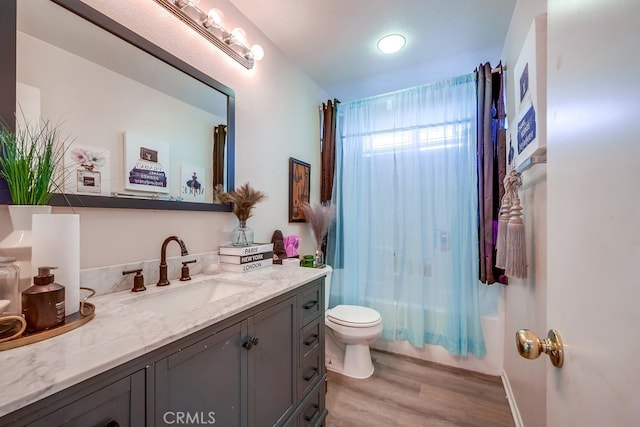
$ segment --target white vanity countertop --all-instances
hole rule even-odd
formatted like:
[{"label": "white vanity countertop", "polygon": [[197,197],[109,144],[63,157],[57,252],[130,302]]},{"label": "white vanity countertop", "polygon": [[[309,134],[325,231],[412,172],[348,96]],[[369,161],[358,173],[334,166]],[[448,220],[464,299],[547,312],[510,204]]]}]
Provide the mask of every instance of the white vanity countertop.
[{"label": "white vanity countertop", "polygon": [[[89,299],[96,307],[95,317],[85,325],[61,335],[36,343],[0,352],[0,416],[4,415],[147,353],[298,287],[326,274],[326,269],[319,269],[275,265],[247,273],[235,273],[223,272],[216,274],[194,276],[191,281],[184,282],[174,279],[168,287],[147,286],[147,291],[136,293],[127,291],[114,293]],[[247,286],[247,290],[209,303],[185,315],[166,316],[157,312],[139,310],[126,302],[134,298],[144,298],[162,292],[180,292],[176,289],[213,279],[223,279],[232,281],[261,283],[261,286]]]}]

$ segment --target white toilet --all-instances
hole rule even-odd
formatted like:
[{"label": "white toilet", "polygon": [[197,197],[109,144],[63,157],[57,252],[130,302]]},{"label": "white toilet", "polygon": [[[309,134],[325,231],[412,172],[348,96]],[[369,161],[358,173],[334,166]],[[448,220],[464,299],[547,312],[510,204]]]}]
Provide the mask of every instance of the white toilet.
[{"label": "white toilet", "polygon": [[[382,331],[382,322],[380,314],[374,309],[360,306],[348,305],[339,305],[331,309],[327,308],[325,316],[325,364],[327,369],[351,377],[361,379],[370,377],[374,371],[374,367],[371,358],[369,346],[380,338]],[[325,307],[329,307],[329,299],[331,283],[332,268],[327,265],[325,283]]]}]

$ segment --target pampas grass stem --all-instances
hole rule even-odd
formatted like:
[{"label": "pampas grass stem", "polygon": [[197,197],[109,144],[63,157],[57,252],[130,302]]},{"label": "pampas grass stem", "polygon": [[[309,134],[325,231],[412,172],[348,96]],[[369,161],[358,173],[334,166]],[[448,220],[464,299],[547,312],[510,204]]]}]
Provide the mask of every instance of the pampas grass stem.
[{"label": "pampas grass stem", "polygon": [[239,221],[245,221],[252,216],[252,211],[256,204],[266,198],[266,194],[250,187],[249,183],[245,183],[237,189],[227,193],[221,191],[221,185],[216,186],[214,194],[214,198],[217,203],[232,203],[232,212],[235,214]]},{"label": "pampas grass stem", "polygon": [[330,203],[323,203],[311,205],[307,203],[303,203],[302,207],[306,221],[309,223],[315,238],[317,247],[320,247],[329,227],[335,216],[335,206]]}]

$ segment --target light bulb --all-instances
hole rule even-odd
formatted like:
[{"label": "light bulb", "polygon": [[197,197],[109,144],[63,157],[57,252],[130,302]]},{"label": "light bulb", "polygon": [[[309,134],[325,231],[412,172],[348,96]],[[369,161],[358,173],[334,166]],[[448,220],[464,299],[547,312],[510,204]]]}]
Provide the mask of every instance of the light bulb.
[{"label": "light bulb", "polygon": [[404,45],[406,41],[402,35],[398,34],[392,34],[385,36],[378,41],[377,46],[379,50],[386,54],[394,53],[400,50]]},{"label": "light bulb", "polygon": [[222,26],[224,15],[219,9],[213,8],[208,11],[208,13],[207,18],[205,22],[205,27],[209,27],[213,26],[217,28],[221,28]]},{"label": "light bulb", "polygon": [[260,45],[256,44],[252,46],[250,50],[250,57],[256,61],[261,61],[264,57],[264,50]]},{"label": "light bulb", "polygon": [[243,29],[239,28],[236,28],[231,31],[232,41],[234,43],[239,44],[244,46],[246,43],[246,35]]}]

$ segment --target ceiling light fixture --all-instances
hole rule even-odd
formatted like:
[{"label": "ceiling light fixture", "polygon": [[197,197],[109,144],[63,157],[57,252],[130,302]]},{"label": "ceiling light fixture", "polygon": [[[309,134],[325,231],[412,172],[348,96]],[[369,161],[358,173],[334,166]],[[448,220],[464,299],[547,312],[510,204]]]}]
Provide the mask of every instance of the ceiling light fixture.
[{"label": "ceiling light fixture", "polygon": [[390,54],[394,53],[398,51],[405,45],[406,39],[402,35],[398,34],[390,34],[383,37],[378,41],[377,46],[380,51],[386,54]]},{"label": "ceiling light fixture", "polygon": [[264,49],[259,45],[248,46],[245,32],[240,28],[236,28],[231,31],[227,31],[223,25],[224,16],[220,10],[216,9],[211,9],[206,13],[199,9],[199,0],[154,0],[182,21],[246,68],[251,69],[254,65],[254,61],[260,61],[264,56]]}]

